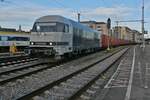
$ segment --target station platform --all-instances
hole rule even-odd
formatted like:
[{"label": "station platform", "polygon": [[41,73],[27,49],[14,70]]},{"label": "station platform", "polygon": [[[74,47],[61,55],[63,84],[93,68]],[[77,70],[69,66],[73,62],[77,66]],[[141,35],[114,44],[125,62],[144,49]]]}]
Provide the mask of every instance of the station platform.
[{"label": "station platform", "polygon": [[130,50],[126,56],[122,59],[116,71],[105,86],[104,89],[101,94],[97,96],[96,100],[150,100],[150,45],[146,45],[145,48],[141,48],[141,46],[139,45],[137,45],[130,49]]}]

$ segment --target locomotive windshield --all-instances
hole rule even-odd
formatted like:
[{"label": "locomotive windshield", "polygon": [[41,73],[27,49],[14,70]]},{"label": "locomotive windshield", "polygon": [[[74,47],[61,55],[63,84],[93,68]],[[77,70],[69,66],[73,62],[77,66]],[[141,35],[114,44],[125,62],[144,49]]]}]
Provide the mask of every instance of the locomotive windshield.
[{"label": "locomotive windshield", "polygon": [[57,23],[43,23],[39,22],[41,23],[35,23],[32,30],[34,32],[69,32],[69,25],[61,23],[55,22]]}]

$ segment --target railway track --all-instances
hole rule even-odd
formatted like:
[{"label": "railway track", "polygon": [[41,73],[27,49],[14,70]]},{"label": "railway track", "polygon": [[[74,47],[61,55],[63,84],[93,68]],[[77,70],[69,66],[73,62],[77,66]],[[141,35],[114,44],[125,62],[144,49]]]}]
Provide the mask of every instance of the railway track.
[{"label": "railway track", "polygon": [[45,64],[42,62],[38,60],[37,61],[33,61],[22,64],[16,67],[13,66],[13,67],[4,71],[4,70],[2,71],[1,69],[0,74],[0,85],[2,85],[7,83],[21,78],[25,76],[27,76],[31,74],[34,74],[35,73],[43,70],[48,68],[50,67],[46,65],[48,64]]},{"label": "railway track", "polygon": [[[3,64],[0,66],[0,83],[1,85],[10,81],[14,79],[20,78],[21,75],[24,75],[29,73],[30,72],[35,71],[40,69],[39,65],[43,66],[42,65],[46,62],[41,61],[41,59],[35,58],[29,58],[28,56],[26,57],[22,57],[17,60],[12,61],[14,60],[11,61],[11,62]],[[43,67],[44,69],[44,66]]]},{"label": "railway track", "polygon": [[[44,87],[36,91],[31,94],[25,96],[20,99],[30,99],[32,97],[34,98],[33,99],[50,100],[76,100],[82,93],[85,89],[100,77],[104,71],[114,64],[114,62],[120,58],[122,54],[124,54],[127,49],[125,49],[120,52],[113,55],[99,63],[97,63],[93,65],[88,68],[83,70],[83,69],[79,71],[69,75],[60,80],[59,80],[52,84],[48,84],[50,85],[46,87]],[[38,96],[35,96],[33,97],[33,93],[34,95],[37,93],[42,93]],[[89,92],[93,92],[94,93],[93,91],[89,91]],[[104,66],[106,67],[101,67]],[[49,88],[51,89],[46,89]]]},{"label": "railway track", "polygon": [[[33,67],[31,66],[26,69],[18,70],[6,74],[6,78],[4,75],[4,79],[0,78],[1,83],[0,90],[1,99],[4,100],[8,99],[9,100],[23,99],[25,100],[30,99],[35,96],[43,93],[49,89],[50,89],[60,84],[69,78],[75,77],[77,75],[85,71],[88,71],[93,66],[98,63],[110,57],[114,54],[116,54],[119,50],[112,53],[107,54],[100,57],[96,61],[95,59],[93,60],[87,58],[86,60],[88,61],[88,65],[87,67],[87,63],[82,63],[81,64],[82,60],[79,60],[75,63],[70,64],[70,63],[65,64],[61,66],[50,65],[48,66],[44,64],[45,65],[42,65],[40,64]],[[77,62],[80,61],[80,64]],[[30,68],[31,67],[33,68]]]},{"label": "railway track", "polygon": [[24,55],[20,56],[13,56],[15,57],[11,56],[13,57],[0,58],[0,67],[5,66],[11,65],[23,62],[29,61],[33,58],[34,60],[33,56],[32,58],[27,55]]},{"label": "railway track", "polygon": [[0,59],[11,58],[22,56],[26,56],[29,55],[24,53],[24,52],[18,52],[12,55],[11,53],[0,53]]}]

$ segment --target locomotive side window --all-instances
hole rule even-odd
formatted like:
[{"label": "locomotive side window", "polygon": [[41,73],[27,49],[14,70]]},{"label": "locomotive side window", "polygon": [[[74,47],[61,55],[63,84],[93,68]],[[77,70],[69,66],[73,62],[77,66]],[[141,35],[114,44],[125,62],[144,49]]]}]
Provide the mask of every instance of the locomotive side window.
[{"label": "locomotive side window", "polygon": [[66,24],[65,27],[65,32],[68,33],[69,31],[69,25]]},{"label": "locomotive side window", "polygon": [[98,39],[99,38],[97,33],[94,33],[94,39]]},{"label": "locomotive side window", "polygon": [[57,23],[57,27],[56,25],[57,31],[55,32],[65,32],[65,24],[59,23]]},{"label": "locomotive side window", "polygon": [[73,33],[76,34],[77,34],[77,28],[73,28]]},{"label": "locomotive side window", "polygon": [[56,32],[64,32],[68,33],[69,31],[69,25],[61,23],[57,23],[56,28],[57,28]]}]

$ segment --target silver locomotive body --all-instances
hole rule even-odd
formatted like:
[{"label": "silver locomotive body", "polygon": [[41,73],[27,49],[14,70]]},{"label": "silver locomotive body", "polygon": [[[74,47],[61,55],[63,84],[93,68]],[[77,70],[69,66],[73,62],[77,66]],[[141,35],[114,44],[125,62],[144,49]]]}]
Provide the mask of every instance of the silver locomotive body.
[{"label": "silver locomotive body", "polygon": [[51,15],[49,16],[45,16],[40,18],[35,21],[31,34],[30,39],[30,53],[41,53],[45,55],[51,55],[60,56],[66,54],[80,53],[83,52],[92,51],[101,47],[101,38],[100,33],[89,28],[79,23],[75,22],[71,20],[60,16],[55,15]]},{"label": "silver locomotive body", "polygon": [[71,26],[70,22],[62,17],[58,16],[45,16],[36,20],[36,22],[35,22],[31,33],[30,42],[31,53],[42,53],[48,55],[53,55],[51,54],[58,55],[63,55],[63,54],[68,52],[72,52],[72,39]]}]

